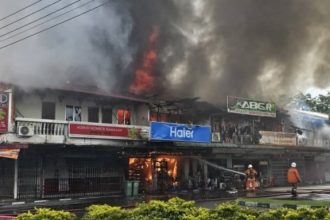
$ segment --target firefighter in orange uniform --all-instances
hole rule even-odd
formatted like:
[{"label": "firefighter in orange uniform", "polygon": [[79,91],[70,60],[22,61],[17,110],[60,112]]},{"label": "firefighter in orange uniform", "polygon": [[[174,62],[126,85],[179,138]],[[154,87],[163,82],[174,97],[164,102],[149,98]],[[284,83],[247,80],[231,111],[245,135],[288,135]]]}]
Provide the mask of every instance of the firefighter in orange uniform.
[{"label": "firefighter in orange uniform", "polygon": [[245,173],[247,178],[246,181],[246,190],[249,191],[255,191],[256,185],[256,181],[257,171],[254,169],[253,168],[252,164],[250,164],[249,163],[248,168],[244,173]]},{"label": "firefighter in orange uniform", "polygon": [[292,161],[291,166],[288,170],[287,176],[288,180],[288,183],[292,185],[292,188],[291,193],[293,197],[296,197],[297,195],[297,184],[301,182],[301,178],[298,171],[296,167],[296,163]]}]

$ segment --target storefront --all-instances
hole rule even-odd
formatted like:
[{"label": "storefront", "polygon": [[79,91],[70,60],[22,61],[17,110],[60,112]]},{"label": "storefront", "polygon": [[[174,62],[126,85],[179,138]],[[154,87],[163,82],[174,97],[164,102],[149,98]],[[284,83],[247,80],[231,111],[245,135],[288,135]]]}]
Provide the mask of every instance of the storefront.
[{"label": "storefront", "polygon": [[[140,192],[151,193],[157,192],[159,193],[171,191],[187,186],[189,181],[189,176],[193,175],[189,173],[190,159],[183,152],[178,149],[172,149],[171,151],[167,151],[158,146],[157,150],[141,156],[132,155],[128,157],[128,171],[127,176],[128,180],[136,180],[140,182]],[[210,143],[211,136],[210,127],[197,125],[178,124],[172,123],[152,122],[150,128],[150,142],[155,146],[167,145],[166,143],[181,142],[191,142]]]},{"label": "storefront", "polygon": [[129,167],[128,168],[128,180],[135,180],[139,181],[140,185],[140,191],[148,193],[157,192],[164,192],[168,191],[175,190],[178,184],[177,180],[179,169],[178,171],[179,161],[179,156],[171,155],[159,155],[155,154],[144,158],[140,157],[130,157],[128,160]]}]

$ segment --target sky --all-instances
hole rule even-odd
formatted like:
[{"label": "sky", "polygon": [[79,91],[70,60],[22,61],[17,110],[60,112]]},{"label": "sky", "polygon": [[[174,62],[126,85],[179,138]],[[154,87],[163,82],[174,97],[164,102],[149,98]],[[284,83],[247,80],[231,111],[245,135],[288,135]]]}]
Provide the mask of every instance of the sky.
[{"label": "sky", "polygon": [[[179,1],[171,0],[129,0],[123,1],[105,0],[44,0],[6,19],[1,19],[37,0],[20,1],[2,0],[0,10],[0,75],[2,81],[19,84],[28,87],[55,87],[66,85],[94,86],[107,91],[117,91],[128,94],[130,86],[135,81],[152,80],[141,95],[146,96],[157,95],[163,97],[199,98],[214,103],[220,103],[226,100],[225,96],[236,96],[277,101],[283,96],[290,96],[300,91],[311,91],[317,93],[330,87],[329,63],[330,41],[330,2],[326,0],[311,1],[307,0],[279,0],[275,1],[253,0],[240,1],[226,0],[183,0]],[[37,32],[105,3],[107,4],[61,25],[39,34]],[[153,62],[146,62],[146,55],[152,50],[155,54]],[[47,23],[41,17],[52,18],[64,12],[68,13]],[[32,34],[36,35],[11,46],[3,47]],[[149,37],[157,30],[157,38],[151,45]],[[137,80],[137,70],[149,71]],[[40,25],[30,30],[31,25]],[[79,6],[75,11],[67,11]]]}]

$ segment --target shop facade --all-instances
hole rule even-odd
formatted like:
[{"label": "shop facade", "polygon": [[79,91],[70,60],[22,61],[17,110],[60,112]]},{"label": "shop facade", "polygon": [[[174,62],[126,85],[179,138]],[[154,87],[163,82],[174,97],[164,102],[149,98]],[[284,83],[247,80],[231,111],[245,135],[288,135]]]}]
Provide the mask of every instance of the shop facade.
[{"label": "shop facade", "polygon": [[[109,195],[114,194],[123,195],[127,190],[127,181],[138,182],[138,193],[150,194],[192,190],[224,190],[230,188],[241,189],[244,185],[244,177],[242,173],[250,163],[257,169],[259,181],[265,186],[286,186],[286,170],[292,161],[296,162],[306,183],[318,183],[327,181],[326,166],[330,148],[326,146],[311,146],[297,138],[296,128],[291,126],[286,115],[277,112],[274,103],[256,101],[239,98],[231,102],[227,111],[214,112],[204,117],[184,118],[179,110],[176,115],[170,114],[164,109],[156,113],[151,111],[150,103],[140,99],[72,89],[42,90],[24,91],[7,88],[1,94],[2,98],[0,124],[0,163],[2,187],[0,193],[2,197],[17,198],[56,198],[80,196]],[[179,124],[180,118],[185,119]]]}]

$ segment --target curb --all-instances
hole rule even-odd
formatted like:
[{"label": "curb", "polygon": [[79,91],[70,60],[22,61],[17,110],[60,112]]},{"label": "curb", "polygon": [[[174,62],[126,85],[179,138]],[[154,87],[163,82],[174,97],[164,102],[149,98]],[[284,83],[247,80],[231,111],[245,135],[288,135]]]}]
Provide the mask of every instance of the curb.
[{"label": "curb", "polygon": [[240,200],[239,202],[238,200],[238,204],[242,206],[258,208],[271,208],[269,209],[284,208],[296,209],[305,208],[310,208],[312,209],[325,207],[330,213],[330,207],[322,206],[303,205],[301,205],[286,204],[268,203],[260,203],[256,202],[244,201]]}]

